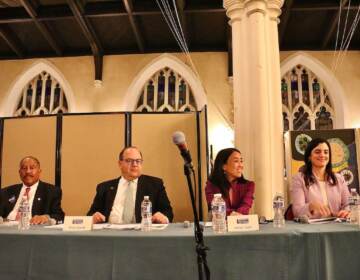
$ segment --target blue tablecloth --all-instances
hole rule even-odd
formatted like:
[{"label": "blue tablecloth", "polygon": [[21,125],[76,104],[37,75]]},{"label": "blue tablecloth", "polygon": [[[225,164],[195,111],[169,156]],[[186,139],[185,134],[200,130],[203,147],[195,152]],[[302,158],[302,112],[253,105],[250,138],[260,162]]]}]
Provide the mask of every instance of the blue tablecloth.
[{"label": "blue tablecloth", "polygon": [[[198,279],[193,228],[185,228],[180,224],[171,224],[166,230],[149,232],[133,231],[122,231],[105,229],[88,232],[64,232],[60,230],[43,228],[38,226],[22,232],[12,227],[0,226],[0,279],[8,280],[15,279],[72,279],[76,280],[85,279]],[[360,279],[360,230],[357,226],[345,224],[305,225],[287,223],[284,229],[274,229],[271,224],[259,226],[261,231],[241,233],[214,234],[210,228],[204,229],[205,243],[210,249],[208,253],[208,262],[211,272],[211,279],[274,279],[278,280],[287,279],[291,280]]]}]

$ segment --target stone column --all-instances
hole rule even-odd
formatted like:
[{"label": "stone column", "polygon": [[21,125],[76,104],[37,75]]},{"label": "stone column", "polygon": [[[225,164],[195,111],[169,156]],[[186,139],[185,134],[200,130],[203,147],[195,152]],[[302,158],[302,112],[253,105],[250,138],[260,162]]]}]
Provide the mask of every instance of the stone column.
[{"label": "stone column", "polygon": [[277,26],[283,0],[223,0],[232,29],[234,110],[235,134],[235,144],[242,152],[245,162],[245,176],[254,180],[256,185],[255,200],[255,213],[266,216],[268,218],[272,217],[272,198],[276,192],[284,193],[283,174],[283,150],[282,127],[282,109],[280,91],[280,65]]}]

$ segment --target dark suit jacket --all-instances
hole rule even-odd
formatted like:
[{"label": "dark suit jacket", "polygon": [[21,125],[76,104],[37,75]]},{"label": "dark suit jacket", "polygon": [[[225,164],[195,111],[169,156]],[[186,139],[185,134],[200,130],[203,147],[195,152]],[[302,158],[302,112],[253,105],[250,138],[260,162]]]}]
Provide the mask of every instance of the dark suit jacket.
[{"label": "dark suit jacket", "polygon": [[[32,215],[48,215],[58,221],[62,221],[64,218],[64,213],[61,207],[61,200],[62,194],[61,189],[45,182],[39,181],[38,187],[34,197],[32,208]],[[0,192],[0,216],[6,218],[13,209],[16,203],[20,193],[23,184],[17,184],[1,189]]]},{"label": "dark suit jacket", "polygon": [[[159,178],[145,175],[141,175],[138,180],[135,204],[135,216],[137,224],[141,222],[141,203],[145,195],[150,197],[149,198],[152,203],[152,209],[153,213],[160,212],[169,218],[170,223],[173,218],[173,214],[171,205],[166,193],[163,181]],[[93,203],[87,215],[92,215],[96,212],[102,213],[106,218],[106,222],[108,221],[117,191],[118,185],[120,178],[114,179],[101,183],[97,186],[96,193]]]}]

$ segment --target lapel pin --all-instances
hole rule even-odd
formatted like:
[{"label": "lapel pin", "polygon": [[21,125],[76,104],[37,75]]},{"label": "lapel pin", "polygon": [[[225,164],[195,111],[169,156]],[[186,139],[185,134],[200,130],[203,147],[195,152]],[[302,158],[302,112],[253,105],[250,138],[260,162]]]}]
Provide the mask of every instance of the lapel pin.
[{"label": "lapel pin", "polygon": [[42,199],[39,197],[36,199],[39,201]]}]

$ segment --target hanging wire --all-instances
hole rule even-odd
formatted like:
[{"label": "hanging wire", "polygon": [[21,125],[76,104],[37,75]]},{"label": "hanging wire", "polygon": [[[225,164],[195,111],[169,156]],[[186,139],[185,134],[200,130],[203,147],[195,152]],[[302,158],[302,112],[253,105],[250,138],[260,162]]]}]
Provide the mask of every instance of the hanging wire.
[{"label": "hanging wire", "polygon": [[[180,33],[179,26],[180,26],[180,22],[176,22],[174,17],[173,16],[172,11],[170,5],[167,1],[163,0],[162,1],[163,5],[170,23],[171,23],[176,34],[176,36],[178,40],[181,44],[183,52],[187,53],[187,45],[185,40],[183,40],[183,36]],[[174,9],[176,9],[176,6],[174,6]],[[179,25],[177,25],[178,23]]]},{"label": "hanging wire", "polygon": [[333,55],[332,61],[332,65],[331,68],[334,73],[335,62],[335,58],[337,50],[338,40],[339,36],[340,24],[341,20],[342,6],[342,0],[340,0],[339,3],[339,16],[337,25],[337,29],[335,45],[335,49]]},{"label": "hanging wire", "polygon": [[[169,28],[181,50],[184,53],[187,60],[188,64],[195,74],[202,85],[203,88],[205,89],[199,74],[190,54],[181,24],[178,13],[175,0],[172,1],[173,9],[168,0],[155,0]],[[217,103],[212,100],[211,96],[207,95],[208,100],[212,103],[226,123],[233,129],[233,124],[226,116]],[[172,10],[176,11],[174,17]]]},{"label": "hanging wire", "polygon": [[199,73],[198,72],[194,64],[190,54],[188,48],[185,38],[184,33],[181,27],[181,24],[179,19],[176,5],[175,0],[173,0],[173,10],[175,11],[176,15],[176,20],[173,15],[171,7],[168,1],[166,0],[160,0],[162,5],[161,6],[159,0],[156,0],[157,3],[162,13],[164,18],[177,42],[182,51],[185,55],[190,66],[194,72],[201,82]]},{"label": "hanging wire", "polygon": [[[176,10],[176,5],[175,0],[173,0],[173,4],[175,8],[175,12],[177,20],[179,23],[180,33],[182,36],[183,41],[186,43],[186,42],[184,34],[182,27],[182,24],[181,26],[180,21],[177,9]],[[189,52],[187,45],[188,44],[185,44],[186,50],[188,54]]]},{"label": "hanging wire", "polygon": [[353,37],[355,31],[360,19],[360,4],[359,4],[356,15],[355,17],[349,33],[345,41],[345,47],[343,50],[340,61],[339,65],[342,65],[343,61],[346,56],[351,40]]},{"label": "hanging wire", "polygon": [[348,19],[351,3],[351,0],[349,0],[348,3],[347,11],[345,21],[344,28],[342,36],[341,44],[340,48],[342,51],[344,44],[344,37],[346,32]]},{"label": "hanging wire", "polygon": [[[350,8],[351,6],[351,0],[349,0],[347,7],[347,11],[346,14],[344,27],[342,35],[341,42],[340,46],[339,51],[336,56],[336,58],[333,72],[336,73],[336,71],[339,65],[340,59],[340,58],[344,56],[342,54],[346,45],[344,38],[349,38],[348,37],[350,33],[351,35],[351,27],[347,36],[345,37],[345,32],[346,34],[348,20]],[[342,6],[342,4],[340,1],[340,6]],[[340,22],[339,23],[340,25]]]},{"label": "hanging wire", "polygon": [[358,22],[359,14],[360,5],[359,5],[358,9],[351,27],[347,36],[344,43],[345,48],[343,49],[346,49],[346,47],[349,43],[350,40],[351,42],[351,39]]},{"label": "hanging wire", "polygon": [[[156,0],[157,3],[167,24],[169,26],[170,30],[175,38],[182,51],[185,52],[185,50],[183,46],[183,42],[181,40],[180,41],[176,32],[176,26],[175,29],[173,25],[168,18],[167,14],[165,10],[165,7],[161,6],[158,0]],[[160,0],[162,1],[164,0]]]}]

